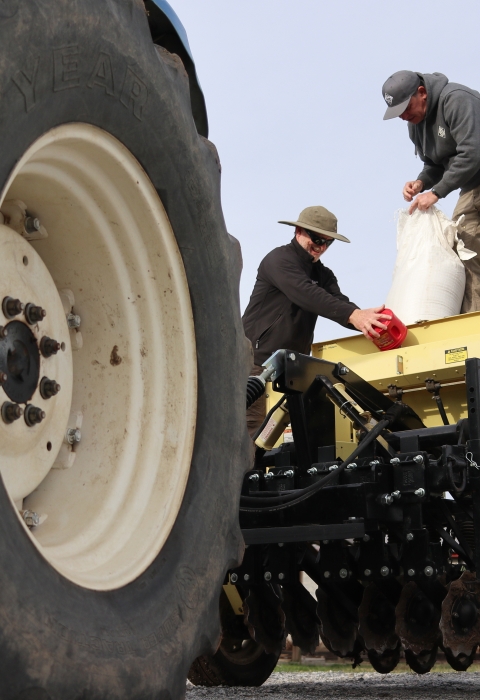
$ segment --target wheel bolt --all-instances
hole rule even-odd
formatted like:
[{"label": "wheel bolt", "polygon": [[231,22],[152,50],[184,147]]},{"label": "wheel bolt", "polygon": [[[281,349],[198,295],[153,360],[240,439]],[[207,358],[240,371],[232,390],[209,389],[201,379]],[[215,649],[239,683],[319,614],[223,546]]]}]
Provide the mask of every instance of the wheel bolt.
[{"label": "wheel bolt", "polygon": [[426,568],[425,566],[424,572],[427,577],[429,577],[433,575],[434,571],[433,567],[429,566],[427,566]]},{"label": "wheel bolt", "polygon": [[26,424],[31,427],[42,422],[42,421],[46,416],[45,412],[41,409],[30,404],[26,408],[24,414]]},{"label": "wheel bolt", "polygon": [[267,581],[270,581],[272,577],[272,576],[271,572],[267,571],[264,575],[264,579]]},{"label": "wheel bolt", "polygon": [[30,528],[38,526],[40,522],[40,517],[36,512],[29,510],[24,510],[20,512],[26,525]]},{"label": "wheel bolt", "polygon": [[415,570],[413,568],[409,568],[407,572],[408,576],[410,576],[411,577],[415,575]]},{"label": "wheel bolt", "polygon": [[24,228],[27,234],[32,234],[40,231],[41,225],[39,219],[35,217],[30,216],[26,216],[24,222]]},{"label": "wheel bolt", "polygon": [[367,577],[369,577],[371,574],[372,573],[370,569],[368,569],[368,568],[364,570],[364,575]]},{"label": "wheel bolt", "polygon": [[23,312],[25,305],[18,299],[14,299],[8,296],[3,299],[2,305],[2,309],[4,316],[10,319],[13,318]]},{"label": "wheel bolt", "polygon": [[9,402],[4,402],[1,408],[1,415],[4,422],[8,424],[12,423],[23,415],[23,409],[17,404]]},{"label": "wheel bolt", "polygon": [[386,566],[382,566],[380,570],[381,575],[384,576],[384,577],[389,575],[390,571],[390,569]]},{"label": "wheel bolt", "polygon": [[70,329],[77,329],[80,327],[81,323],[81,317],[78,315],[72,313],[68,313],[66,317],[67,321],[67,324]]},{"label": "wheel bolt", "polygon": [[284,573],[282,572],[281,571],[278,575],[279,580],[283,580],[285,577]]},{"label": "wheel bolt", "polygon": [[29,325],[33,325],[37,323],[42,321],[46,315],[46,311],[42,307],[34,305],[35,304],[28,303],[25,308],[25,317]]},{"label": "wheel bolt", "polygon": [[339,574],[340,578],[344,579],[348,577],[348,573],[347,569],[343,568],[339,570]]},{"label": "wheel bolt", "polygon": [[43,377],[40,383],[40,393],[43,399],[48,399],[54,396],[59,392],[61,388],[59,384],[54,380],[52,380],[46,377]]},{"label": "wheel bolt", "polygon": [[57,341],[46,336],[44,336],[40,342],[40,350],[42,354],[45,358],[49,358],[53,355],[57,354],[61,347],[61,344]]},{"label": "wheel bolt", "polygon": [[68,444],[72,445],[75,443],[79,443],[81,440],[81,433],[80,429],[72,428],[68,428],[65,435],[65,440]]}]

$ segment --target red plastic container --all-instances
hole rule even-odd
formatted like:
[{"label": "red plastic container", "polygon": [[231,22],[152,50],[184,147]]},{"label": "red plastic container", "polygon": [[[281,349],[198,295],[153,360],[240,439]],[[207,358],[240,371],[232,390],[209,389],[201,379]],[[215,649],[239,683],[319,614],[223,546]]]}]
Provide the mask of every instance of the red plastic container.
[{"label": "red plastic container", "polygon": [[382,319],[382,322],[387,326],[387,330],[376,329],[380,334],[379,338],[374,338],[372,339],[375,345],[382,351],[394,349],[400,347],[406,336],[408,331],[407,327],[402,322],[390,309],[385,309],[381,312],[393,317],[389,320]]}]

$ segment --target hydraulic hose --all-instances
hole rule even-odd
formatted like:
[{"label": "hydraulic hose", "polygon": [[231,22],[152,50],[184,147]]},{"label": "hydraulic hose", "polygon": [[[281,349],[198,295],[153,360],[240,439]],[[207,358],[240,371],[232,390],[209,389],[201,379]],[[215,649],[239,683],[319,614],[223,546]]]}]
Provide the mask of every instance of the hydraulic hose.
[{"label": "hydraulic hose", "polygon": [[[240,502],[241,502],[240,512],[256,513],[275,512],[297,505],[310,497],[323,488],[346,469],[345,468],[357,458],[369,444],[373,442],[390,423],[390,419],[383,419],[371,430],[354,451],[338,468],[319,481],[303,489],[299,490],[294,494],[270,498],[265,498],[249,496],[241,496]],[[243,507],[244,503],[246,505],[258,505],[255,508]]]}]

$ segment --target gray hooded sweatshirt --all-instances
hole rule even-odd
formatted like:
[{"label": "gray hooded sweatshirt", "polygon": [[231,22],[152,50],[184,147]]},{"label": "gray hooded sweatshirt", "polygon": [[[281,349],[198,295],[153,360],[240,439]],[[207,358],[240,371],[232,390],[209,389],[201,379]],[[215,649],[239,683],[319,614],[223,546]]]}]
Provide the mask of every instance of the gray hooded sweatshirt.
[{"label": "gray hooded sweatshirt", "polygon": [[434,187],[437,194],[441,199],[457,188],[467,191],[480,185],[480,93],[460,84],[448,82],[448,78],[441,73],[425,74],[418,73],[425,86],[427,93],[427,110],[425,119],[417,125],[408,124],[410,138],[415,145],[415,149],[425,165],[418,177],[424,184],[424,190]]}]

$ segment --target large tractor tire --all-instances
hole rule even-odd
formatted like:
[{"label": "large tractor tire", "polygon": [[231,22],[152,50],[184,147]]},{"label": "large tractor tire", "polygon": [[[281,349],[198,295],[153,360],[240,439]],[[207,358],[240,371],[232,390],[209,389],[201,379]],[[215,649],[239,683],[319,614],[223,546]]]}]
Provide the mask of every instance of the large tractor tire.
[{"label": "large tractor tire", "polygon": [[188,80],[180,59],[153,45],[143,3],[139,0],[7,0],[0,4],[0,327],[0,471],[0,699],[7,700],[176,700],[184,696],[187,672],[194,657],[215,650],[220,634],[218,602],[225,571],[238,563],[244,549],[237,518],[242,475],[249,466],[250,446],[245,424],[245,387],[251,358],[239,315],[238,287],[241,263],[238,244],[227,234],[221,211],[219,163],[214,146],[197,134],[191,111]]}]

